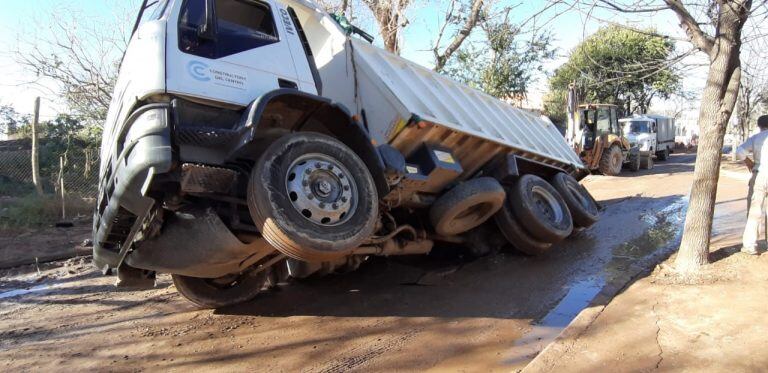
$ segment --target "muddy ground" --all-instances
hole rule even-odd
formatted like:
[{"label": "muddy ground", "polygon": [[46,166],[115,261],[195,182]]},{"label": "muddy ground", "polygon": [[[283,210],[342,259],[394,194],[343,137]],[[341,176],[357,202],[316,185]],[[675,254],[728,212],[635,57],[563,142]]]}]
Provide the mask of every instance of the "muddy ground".
[{"label": "muddy ground", "polygon": [[605,307],[593,306],[583,312],[564,334],[526,367],[525,372],[593,372],[600,371],[623,372],[667,371],[705,372],[764,372],[768,366],[768,354],[764,351],[768,340],[768,324],[765,320],[768,285],[768,256],[762,233],[759,244],[762,255],[754,256],[739,252],[746,213],[746,183],[749,176],[742,165],[726,164],[721,170],[715,210],[714,231],[710,247],[710,263],[694,276],[681,276],[674,271],[674,256],[655,268],[653,272],[628,286]]},{"label": "muddy ground", "polygon": [[373,259],[355,273],[298,281],[266,293],[247,304],[214,311],[197,309],[176,293],[168,276],[160,276],[157,289],[147,291],[120,291],[112,287],[115,278],[100,276],[85,259],[75,259],[62,263],[5,270],[0,278],[0,369],[7,371],[85,369],[109,371],[188,370],[331,371],[365,370],[506,371],[521,369],[604,287],[629,280],[626,274],[664,258],[678,239],[692,175],[694,155],[678,155],[648,171],[614,177],[590,176],[584,184],[605,207],[599,223],[565,242],[545,257],[533,258],[507,252],[471,261],[452,250],[438,250],[432,257]]}]

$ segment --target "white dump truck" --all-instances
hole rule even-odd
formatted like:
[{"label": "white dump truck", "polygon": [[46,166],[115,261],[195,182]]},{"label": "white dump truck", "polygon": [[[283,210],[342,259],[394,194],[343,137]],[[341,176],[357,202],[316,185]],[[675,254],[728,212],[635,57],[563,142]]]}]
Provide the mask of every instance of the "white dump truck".
[{"label": "white dump truck", "polygon": [[657,115],[645,114],[647,115],[635,115],[631,117],[620,119],[621,124],[625,135],[632,146],[637,146],[642,156],[647,156],[649,167],[652,167],[652,156],[655,155],[658,160],[663,161],[667,159],[674,149],[675,143],[675,125],[674,118]]},{"label": "white dump truck", "polygon": [[429,254],[436,242],[464,244],[479,255],[506,243],[531,256],[542,253],[571,234],[574,227],[588,227],[599,218],[596,203],[577,180],[586,170],[549,119],[516,108],[371,45],[365,33],[305,0],[144,0],[122,64],[105,125],[101,154],[100,193],[94,218],[94,262],[106,273],[116,271],[119,286],[153,286],[156,272],[172,273],[176,288],[191,301],[203,307],[217,307],[242,302],[289,276],[298,278],[354,269],[369,256]]}]

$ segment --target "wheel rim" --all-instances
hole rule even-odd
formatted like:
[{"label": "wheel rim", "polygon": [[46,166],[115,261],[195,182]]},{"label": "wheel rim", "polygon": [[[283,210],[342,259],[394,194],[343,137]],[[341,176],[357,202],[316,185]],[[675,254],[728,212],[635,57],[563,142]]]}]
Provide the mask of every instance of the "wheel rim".
[{"label": "wheel rim", "polygon": [[620,168],[621,166],[621,154],[619,153],[614,153],[612,160],[613,160],[613,168],[616,169]]},{"label": "wheel rim", "polygon": [[293,208],[308,220],[316,224],[326,226],[334,226],[344,223],[350,218],[358,200],[357,187],[349,171],[337,160],[327,155],[316,153],[301,155],[290,166],[286,175],[286,191]]},{"label": "wheel rim", "polygon": [[564,214],[560,205],[553,195],[543,188],[539,186],[534,186],[532,189],[532,196],[534,204],[546,217],[550,222],[557,223],[562,222]]}]

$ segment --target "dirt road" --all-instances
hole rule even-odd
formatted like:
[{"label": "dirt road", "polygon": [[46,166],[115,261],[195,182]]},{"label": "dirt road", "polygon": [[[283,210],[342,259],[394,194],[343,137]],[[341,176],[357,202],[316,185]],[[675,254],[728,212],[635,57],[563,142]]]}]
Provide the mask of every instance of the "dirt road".
[{"label": "dirt road", "polygon": [[0,369],[5,371],[87,369],[110,371],[137,371],[154,370],[187,371],[191,369],[326,372],[357,370],[511,371],[521,368],[557,334],[604,286],[612,285],[632,267],[644,263],[650,267],[678,239],[693,167],[693,155],[676,155],[653,170],[615,177],[590,177],[584,184],[606,207],[597,225],[560,245],[547,257],[531,258],[508,252],[471,261],[451,252],[435,254],[433,258],[374,259],[354,273],[296,282],[264,294],[250,303],[217,311],[199,310],[176,294],[168,276],[160,276],[157,289],[146,291],[119,291],[111,286],[115,278],[100,276],[82,259],[37,270],[33,268],[6,271],[0,280]]}]

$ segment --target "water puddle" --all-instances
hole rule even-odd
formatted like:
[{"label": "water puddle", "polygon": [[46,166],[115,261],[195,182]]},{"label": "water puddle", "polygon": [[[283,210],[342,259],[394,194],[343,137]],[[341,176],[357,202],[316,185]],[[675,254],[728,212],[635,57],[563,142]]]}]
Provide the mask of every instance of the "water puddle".
[{"label": "water puddle", "polygon": [[660,256],[666,255],[676,248],[681,236],[685,209],[689,198],[682,197],[653,212],[641,215],[639,220],[646,228],[640,236],[617,245],[610,249],[610,257],[600,273],[593,277],[576,281],[571,284],[563,298],[541,319],[531,324],[531,329],[516,342],[508,358],[505,362],[510,369],[521,369],[559,335],[562,331],[582,310],[586,308],[604,287],[608,283],[614,281],[627,282],[634,273],[629,269],[645,268],[650,266],[650,261],[659,260]]},{"label": "water puddle", "polygon": [[567,293],[549,313],[537,322],[535,322],[527,333],[514,344],[512,357],[504,362],[511,368],[522,367],[557,337],[564,328],[591,302],[604,286],[604,281],[600,278],[579,281],[571,285]]},{"label": "water puddle", "polygon": [[59,284],[47,284],[45,285],[41,285],[25,289],[15,289],[7,291],[0,293],[0,299],[4,299],[14,297],[31,293],[42,292],[53,289],[59,286]]}]

